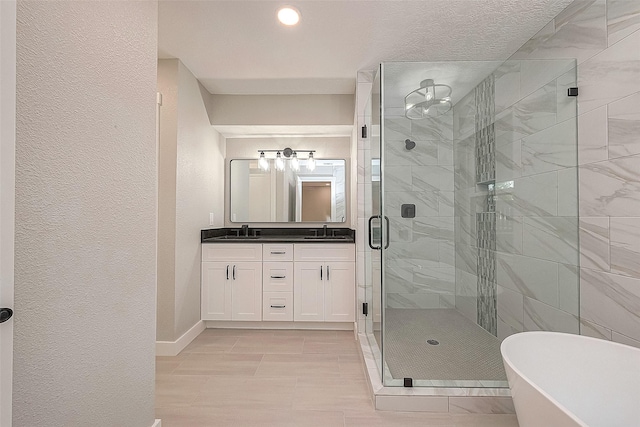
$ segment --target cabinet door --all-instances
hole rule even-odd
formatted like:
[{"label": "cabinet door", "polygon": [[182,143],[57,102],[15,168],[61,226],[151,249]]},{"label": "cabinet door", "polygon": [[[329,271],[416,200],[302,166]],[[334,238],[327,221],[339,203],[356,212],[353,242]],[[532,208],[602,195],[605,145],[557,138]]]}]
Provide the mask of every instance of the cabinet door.
[{"label": "cabinet door", "polygon": [[201,305],[201,315],[203,320],[231,320],[232,294],[231,281],[227,279],[227,271],[229,271],[229,278],[230,280],[231,266],[228,262],[202,262]]},{"label": "cabinet door", "polygon": [[262,320],[262,262],[239,262],[233,264],[231,271],[232,303],[232,313],[231,320],[258,321]]},{"label": "cabinet door", "polygon": [[294,321],[324,321],[324,275],[324,266],[319,262],[296,262],[294,265]]},{"label": "cabinet door", "polygon": [[324,278],[325,278],[324,299],[325,299],[324,320],[328,322],[355,322],[355,272],[354,263],[350,262],[333,262],[326,264]]}]

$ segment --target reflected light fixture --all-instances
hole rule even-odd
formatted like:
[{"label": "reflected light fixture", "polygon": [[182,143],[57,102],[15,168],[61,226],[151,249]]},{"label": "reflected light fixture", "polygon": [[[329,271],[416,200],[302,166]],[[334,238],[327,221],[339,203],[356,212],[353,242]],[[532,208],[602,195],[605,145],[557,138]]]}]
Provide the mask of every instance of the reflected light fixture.
[{"label": "reflected light fixture", "polygon": [[297,153],[294,151],[291,158],[290,163],[292,170],[297,171],[299,170],[299,160],[297,156]]},{"label": "reflected light fixture", "polygon": [[280,152],[278,150],[276,157],[275,165],[276,165],[277,170],[282,171],[283,171],[285,166],[284,161],[282,157]]},{"label": "reflected light fixture", "polygon": [[261,151],[258,163],[259,166],[262,170],[267,171],[269,168],[269,163],[267,159],[266,160],[264,151]]},{"label": "reflected light fixture", "polygon": [[295,8],[291,6],[287,6],[279,9],[277,15],[279,22],[287,26],[292,26],[297,25],[300,19],[300,15],[299,11]]},{"label": "reflected light fixture", "polygon": [[315,165],[315,160],[313,156],[313,152],[310,152],[306,164],[307,169],[310,171],[311,171],[315,170],[316,164]]},{"label": "reflected light fixture", "polygon": [[300,159],[298,158],[297,151],[306,152],[310,153],[306,162],[306,167],[308,171],[313,171],[315,168],[315,160],[313,156],[314,150],[300,150],[294,151],[288,147],[282,150],[278,149],[274,150],[258,150],[259,154],[258,166],[264,171],[269,171],[269,159],[266,159],[265,152],[276,152],[275,163],[276,170],[284,171],[286,164],[285,160],[290,160],[290,168],[295,171],[300,170]]},{"label": "reflected light fixture", "polygon": [[431,117],[439,116],[448,112],[452,108],[451,99],[452,90],[450,86],[443,84],[436,84],[433,79],[424,79],[420,84],[419,88],[409,93],[405,98],[405,117],[411,120],[416,120]]}]

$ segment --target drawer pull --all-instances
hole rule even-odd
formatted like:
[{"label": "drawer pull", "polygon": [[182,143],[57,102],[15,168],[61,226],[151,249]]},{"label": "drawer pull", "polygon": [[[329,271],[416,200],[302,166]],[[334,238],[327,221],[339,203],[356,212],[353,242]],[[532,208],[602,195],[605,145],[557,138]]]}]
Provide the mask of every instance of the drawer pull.
[{"label": "drawer pull", "polygon": [[270,253],[275,255],[280,254],[286,254],[286,252],[284,251],[271,251]]},{"label": "drawer pull", "polygon": [[271,305],[271,308],[279,308],[281,309],[287,307],[284,305]]},{"label": "drawer pull", "polygon": [[284,279],[287,277],[285,276],[275,276],[271,275],[270,277],[273,279]]}]

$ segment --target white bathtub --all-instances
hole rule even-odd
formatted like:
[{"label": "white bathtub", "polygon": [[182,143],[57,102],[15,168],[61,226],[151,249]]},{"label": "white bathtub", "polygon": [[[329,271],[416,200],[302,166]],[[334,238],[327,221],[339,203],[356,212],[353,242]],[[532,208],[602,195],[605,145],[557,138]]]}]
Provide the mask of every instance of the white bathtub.
[{"label": "white bathtub", "polygon": [[640,349],[599,339],[569,334],[550,332],[525,332],[510,336],[504,340],[501,346],[501,352],[520,427],[554,427],[577,426],[602,427],[640,427]]}]

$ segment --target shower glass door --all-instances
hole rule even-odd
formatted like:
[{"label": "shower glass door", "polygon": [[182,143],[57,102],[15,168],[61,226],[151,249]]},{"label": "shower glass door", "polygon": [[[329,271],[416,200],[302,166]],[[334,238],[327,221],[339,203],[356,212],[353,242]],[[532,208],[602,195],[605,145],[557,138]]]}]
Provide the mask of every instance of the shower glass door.
[{"label": "shower glass door", "polygon": [[369,129],[369,138],[364,140],[363,154],[365,180],[364,191],[364,206],[367,230],[365,253],[365,300],[368,304],[368,313],[365,319],[367,336],[380,377],[382,378],[383,367],[381,350],[383,349],[382,338],[382,281],[380,203],[381,194],[380,189],[381,119],[380,103],[381,99],[380,84],[380,72],[378,69],[374,77],[371,95],[367,104],[365,114],[370,124]]},{"label": "shower glass door", "polygon": [[[502,340],[512,334],[533,329],[579,333],[576,98],[567,95],[567,88],[576,86],[576,60],[562,60],[464,61],[419,63],[401,62],[382,63],[373,89],[371,111],[372,122],[371,155],[366,164],[371,167],[371,195],[367,201],[372,225],[369,229],[373,248],[368,253],[372,308],[371,331],[381,351],[380,370],[384,386],[403,386],[408,378],[414,386],[445,387],[508,387],[499,348]],[[381,313],[379,332],[375,315]],[[378,296],[378,269],[381,279]]]}]

